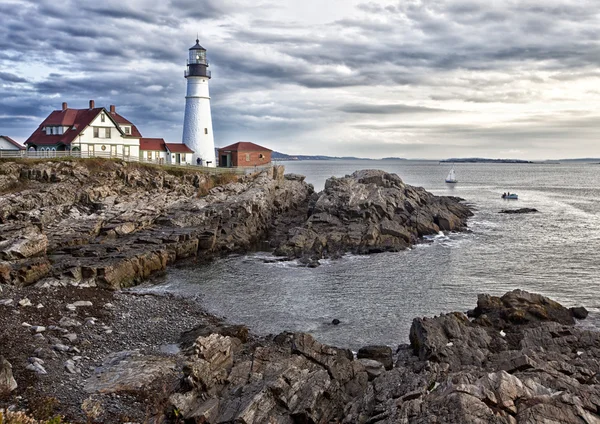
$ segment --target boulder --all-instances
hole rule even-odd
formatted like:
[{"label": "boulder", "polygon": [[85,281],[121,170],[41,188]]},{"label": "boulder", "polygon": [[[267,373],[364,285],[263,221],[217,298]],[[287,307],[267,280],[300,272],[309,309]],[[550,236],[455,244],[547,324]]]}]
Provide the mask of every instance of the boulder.
[{"label": "boulder", "polygon": [[574,318],[579,319],[583,319],[587,318],[588,314],[588,312],[586,308],[582,306],[578,307],[571,307],[570,310]]},{"label": "boulder", "polygon": [[384,366],[386,370],[391,370],[393,367],[392,349],[389,346],[371,345],[360,348],[357,353],[357,358],[360,359],[364,358],[367,359],[371,359],[380,362]]},{"label": "boulder", "polygon": [[94,375],[87,379],[84,386],[84,390],[89,393],[131,393],[140,392],[148,388],[157,381],[169,377],[173,378],[176,374],[176,364],[174,359],[168,357],[150,356],[152,355],[143,356],[134,351],[124,351],[111,354],[104,359],[102,365],[96,369]]},{"label": "boulder", "polygon": [[13,376],[11,364],[2,356],[0,356],[0,394],[5,394],[9,393],[17,388],[17,383]]},{"label": "boulder", "polygon": [[501,298],[483,294],[478,296],[477,306],[475,309],[475,317],[480,317],[485,315],[486,319],[495,327],[501,329],[511,325],[518,325],[527,324],[544,321],[552,321],[564,324],[571,325],[575,322],[571,311],[558,303],[550,299],[539,294],[534,294],[518,289],[504,294]]}]

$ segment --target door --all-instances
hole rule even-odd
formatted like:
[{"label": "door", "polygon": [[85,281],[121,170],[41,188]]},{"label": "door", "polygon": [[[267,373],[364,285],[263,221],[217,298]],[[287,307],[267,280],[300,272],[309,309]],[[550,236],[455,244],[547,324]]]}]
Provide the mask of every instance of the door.
[{"label": "door", "polygon": [[229,166],[228,161],[228,156],[226,155],[221,155],[220,166],[224,167],[228,167]]},{"label": "door", "polygon": [[176,156],[176,164],[178,164],[178,166],[181,162],[181,157],[179,153],[177,153]]}]

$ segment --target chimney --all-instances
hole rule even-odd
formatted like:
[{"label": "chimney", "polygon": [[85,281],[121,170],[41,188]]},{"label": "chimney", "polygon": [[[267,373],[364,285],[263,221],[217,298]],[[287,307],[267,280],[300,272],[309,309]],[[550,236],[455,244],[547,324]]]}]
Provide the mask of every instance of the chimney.
[{"label": "chimney", "polygon": [[62,109],[63,111],[67,110],[67,102],[63,102],[62,105]]},{"label": "chimney", "polygon": [[115,114],[116,113],[116,109],[115,105],[110,105],[110,112],[111,114]]},{"label": "chimney", "polygon": [[95,105],[95,104],[94,100],[90,100],[89,103],[89,107],[90,109],[94,109]]}]

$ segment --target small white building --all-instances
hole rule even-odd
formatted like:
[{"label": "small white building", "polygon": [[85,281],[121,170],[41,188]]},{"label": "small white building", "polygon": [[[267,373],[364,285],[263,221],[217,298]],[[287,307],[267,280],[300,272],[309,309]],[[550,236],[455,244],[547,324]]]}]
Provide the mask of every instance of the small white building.
[{"label": "small white building", "polygon": [[7,151],[15,152],[16,151],[24,151],[26,148],[11,138],[7,136],[0,135],[0,150]]},{"label": "small white building", "polygon": [[164,139],[160,138],[140,138],[140,160],[144,162],[150,162],[159,164],[190,165],[193,163],[193,154],[194,152],[185,145],[181,143],[166,143]]},{"label": "small white building", "polygon": [[113,104],[108,111],[103,107],[96,108],[93,100],[90,100],[88,109],[76,109],[68,108],[67,103],[62,103],[62,109],[53,111],[40,125],[27,140],[25,144],[28,149],[43,152],[68,151],[81,151],[81,157],[92,157],[96,156],[120,158],[139,157],[139,142],[141,135],[136,127],[129,121],[117,113]]}]

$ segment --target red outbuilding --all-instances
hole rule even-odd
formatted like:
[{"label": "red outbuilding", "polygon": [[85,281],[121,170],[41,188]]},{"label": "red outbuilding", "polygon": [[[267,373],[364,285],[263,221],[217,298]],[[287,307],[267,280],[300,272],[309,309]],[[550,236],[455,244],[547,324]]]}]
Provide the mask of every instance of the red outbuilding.
[{"label": "red outbuilding", "polygon": [[218,155],[219,167],[247,167],[262,166],[271,163],[271,156],[272,150],[269,149],[250,142],[238,142],[231,145],[224,147],[218,149]]}]

